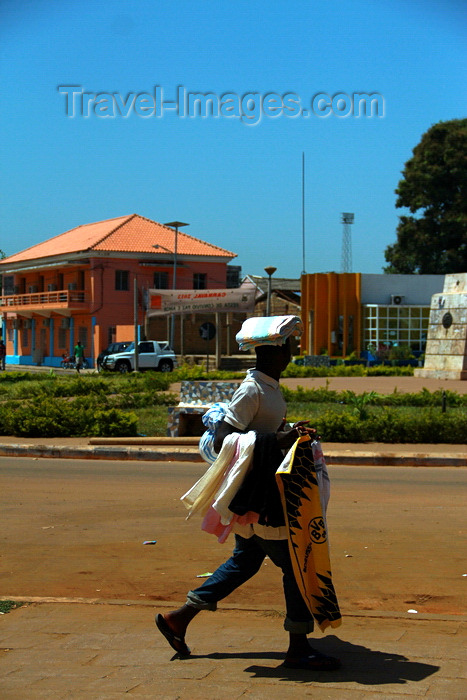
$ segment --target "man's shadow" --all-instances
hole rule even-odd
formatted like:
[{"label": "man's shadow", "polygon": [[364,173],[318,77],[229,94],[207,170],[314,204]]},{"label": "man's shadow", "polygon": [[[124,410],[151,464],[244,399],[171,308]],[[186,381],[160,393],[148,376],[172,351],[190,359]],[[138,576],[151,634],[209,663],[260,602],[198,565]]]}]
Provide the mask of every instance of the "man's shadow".
[{"label": "man's shadow", "polygon": [[[313,640],[313,646],[321,652],[341,659],[342,667],[338,670],[330,672],[324,672],[289,669],[281,664],[275,667],[263,666],[256,664],[245,668],[245,672],[252,673],[254,678],[278,678],[298,682],[309,682],[313,680],[321,682],[353,682],[366,685],[403,684],[410,682],[418,682],[435,673],[441,667],[429,664],[411,661],[402,655],[380,651],[375,651],[363,646],[341,640],[332,634],[321,640]],[[260,652],[218,652],[206,655],[193,655],[189,658],[199,658],[224,659],[235,658],[254,659],[276,659],[282,663],[284,655],[277,652],[258,651]]]}]

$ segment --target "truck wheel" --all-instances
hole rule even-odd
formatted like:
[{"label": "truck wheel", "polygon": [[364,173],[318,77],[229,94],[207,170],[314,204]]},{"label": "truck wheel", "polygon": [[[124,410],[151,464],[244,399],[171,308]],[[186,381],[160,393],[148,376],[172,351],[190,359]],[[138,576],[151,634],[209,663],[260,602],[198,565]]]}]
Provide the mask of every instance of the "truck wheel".
[{"label": "truck wheel", "polygon": [[117,362],[115,369],[119,372],[123,374],[124,373],[128,373],[131,369],[131,368],[130,364],[126,361],[121,360]]},{"label": "truck wheel", "polygon": [[173,367],[172,362],[169,360],[162,360],[159,364],[158,369],[159,371],[164,372],[171,372]]}]

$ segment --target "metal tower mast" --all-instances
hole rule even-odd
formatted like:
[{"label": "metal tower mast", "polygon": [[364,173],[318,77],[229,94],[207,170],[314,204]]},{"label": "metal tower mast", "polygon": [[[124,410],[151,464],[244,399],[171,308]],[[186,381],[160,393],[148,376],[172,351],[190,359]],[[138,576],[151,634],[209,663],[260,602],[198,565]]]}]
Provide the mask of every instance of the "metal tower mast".
[{"label": "metal tower mast", "polygon": [[354,214],[352,213],[344,212],[341,219],[343,226],[342,254],[341,265],[341,271],[345,273],[352,272],[352,254],[351,231],[351,226],[354,221]]}]

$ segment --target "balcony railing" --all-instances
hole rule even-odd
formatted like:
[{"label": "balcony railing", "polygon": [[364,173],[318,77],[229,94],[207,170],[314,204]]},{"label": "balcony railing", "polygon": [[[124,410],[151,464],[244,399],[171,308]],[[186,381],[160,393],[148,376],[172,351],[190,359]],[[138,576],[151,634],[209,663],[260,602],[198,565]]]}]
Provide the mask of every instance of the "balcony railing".
[{"label": "balcony railing", "polygon": [[24,309],[29,308],[31,311],[34,307],[63,308],[81,308],[89,302],[89,298],[85,291],[79,290],[58,290],[53,291],[23,294],[5,295],[0,297],[0,307],[5,311],[17,309]]}]

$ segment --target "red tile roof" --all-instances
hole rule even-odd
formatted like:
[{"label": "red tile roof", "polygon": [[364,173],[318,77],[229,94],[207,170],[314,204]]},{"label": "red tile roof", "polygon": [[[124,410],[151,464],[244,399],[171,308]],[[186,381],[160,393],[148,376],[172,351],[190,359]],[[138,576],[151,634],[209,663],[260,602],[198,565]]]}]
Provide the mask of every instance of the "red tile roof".
[{"label": "red tile roof", "polygon": [[[72,253],[100,251],[138,253],[174,252],[174,229],[133,213],[132,215],[110,219],[77,227],[4,259],[2,263],[18,262]],[[177,239],[177,253],[183,255],[229,258],[237,257],[234,253],[186,234],[180,228]],[[154,245],[160,246],[159,251]]]}]

